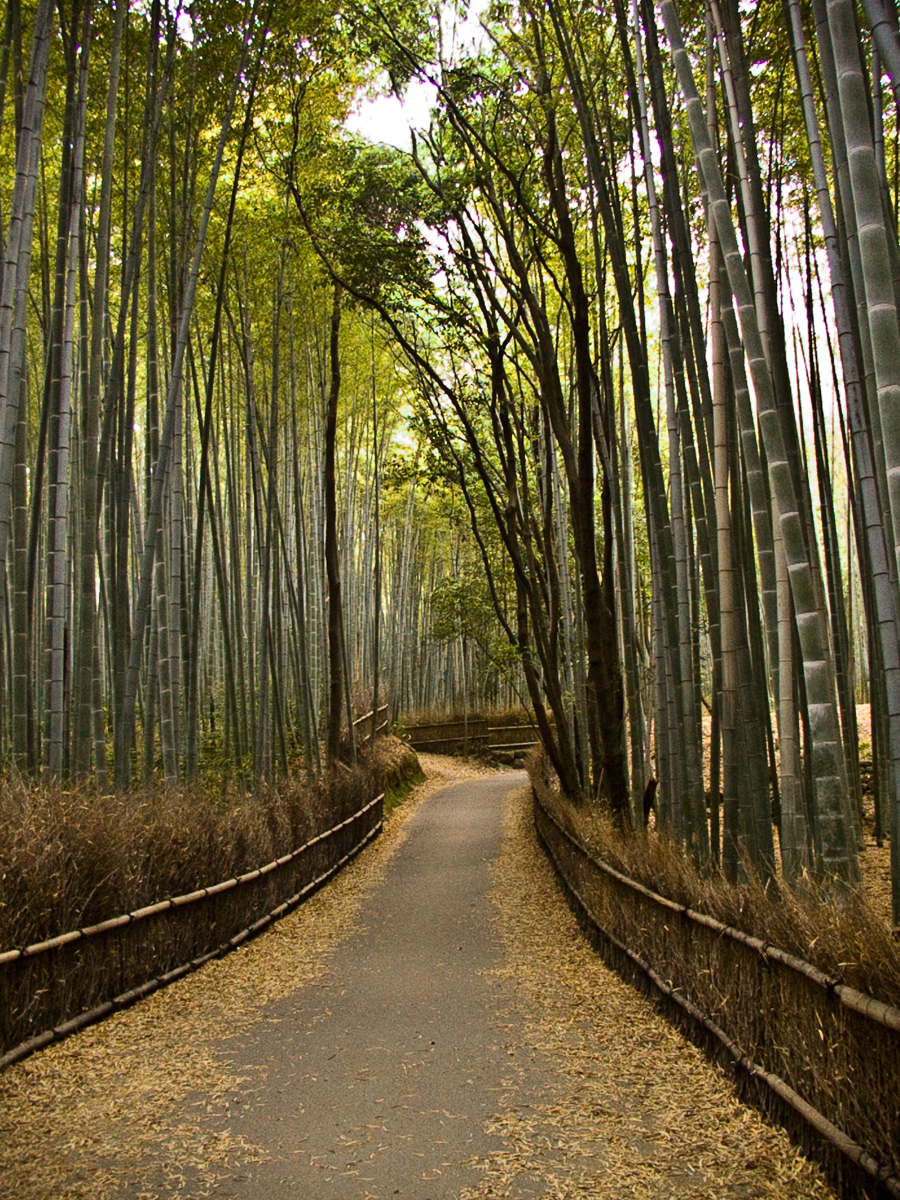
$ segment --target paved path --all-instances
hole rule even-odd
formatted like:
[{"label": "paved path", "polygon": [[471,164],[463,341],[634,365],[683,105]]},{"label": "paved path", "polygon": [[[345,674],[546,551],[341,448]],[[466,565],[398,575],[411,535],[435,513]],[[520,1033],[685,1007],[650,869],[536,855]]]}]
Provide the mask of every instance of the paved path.
[{"label": "paved path", "polygon": [[586,943],[535,840],[526,791],[502,804],[521,774],[469,780],[432,795],[320,895],[239,952],[0,1075],[0,1200],[167,1200],[171,1197],[247,1200],[551,1200],[700,1200],[834,1200],[834,1194],[780,1133],[738,1102],[729,1084],[649,1003],[607,969]]},{"label": "paved path", "polygon": [[213,1194],[257,1200],[375,1200],[450,1200],[477,1177],[465,1160],[497,1149],[500,1140],[484,1134],[483,1119],[496,1111],[507,1052],[500,1016],[502,985],[480,973],[499,964],[503,952],[492,916],[490,864],[499,852],[503,797],[525,779],[518,773],[468,781],[432,796],[410,820],[407,839],[391,861],[384,881],[370,893],[361,917],[364,929],[337,948],[323,977],[263,1011],[262,1019],[245,1037],[222,1044],[238,1075],[251,1077],[236,1098],[228,1126],[271,1156],[265,1163],[245,1165]]}]

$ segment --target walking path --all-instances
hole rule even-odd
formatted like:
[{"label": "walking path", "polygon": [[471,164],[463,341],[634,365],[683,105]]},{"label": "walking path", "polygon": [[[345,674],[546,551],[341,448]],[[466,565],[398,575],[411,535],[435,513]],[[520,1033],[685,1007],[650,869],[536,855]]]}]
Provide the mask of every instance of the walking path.
[{"label": "walking path", "polygon": [[275,1200],[342,1200],[353,1197],[443,1200],[478,1182],[473,1166],[462,1165],[499,1147],[499,1138],[486,1136],[483,1125],[496,1109],[507,1059],[496,994],[504,985],[484,974],[501,956],[500,936],[491,920],[490,863],[499,855],[502,800],[511,785],[524,782],[521,774],[471,780],[441,793],[417,813],[385,879],[367,900],[363,928],[337,948],[325,973],[311,985],[273,1005],[243,1037],[222,1047],[231,1069],[243,1082],[233,1095],[227,1121],[230,1132],[264,1148],[269,1157],[226,1184],[217,1195]]},{"label": "walking path", "polygon": [[[262,1200],[473,1200],[480,1197],[726,1200],[742,1197],[812,1200],[833,1195],[784,1137],[737,1101],[726,1080],[642,999],[603,966],[581,937],[531,832],[527,794],[521,774],[506,773],[427,790],[392,819],[383,838],[312,900],[246,948],[125,1013],[0,1074],[0,1200],[65,1200],[80,1197],[144,1200],[172,1195]],[[450,775],[460,768],[433,758],[430,769]]]}]

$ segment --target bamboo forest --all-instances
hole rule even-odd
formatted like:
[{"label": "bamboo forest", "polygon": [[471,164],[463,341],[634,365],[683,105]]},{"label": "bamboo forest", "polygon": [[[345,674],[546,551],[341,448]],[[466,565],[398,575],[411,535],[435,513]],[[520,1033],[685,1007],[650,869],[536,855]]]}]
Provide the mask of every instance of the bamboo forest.
[{"label": "bamboo forest", "polygon": [[[207,775],[250,781],[322,772],[353,753],[370,717],[524,707],[538,726],[549,770],[576,804],[604,806],[621,828],[665,827],[695,861],[726,875],[855,887],[864,812],[860,761],[870,761],[877,840],[892,845],[893,925],[900,926],[900,33],[894,0],[548,0],[423,8],[404,0],[333,5],[296,0],[6,0],[0,61],[0,748],[4,774],[115,793]],[[361,132],[355,116],[379,97],[425,112],[399,146]]]}]

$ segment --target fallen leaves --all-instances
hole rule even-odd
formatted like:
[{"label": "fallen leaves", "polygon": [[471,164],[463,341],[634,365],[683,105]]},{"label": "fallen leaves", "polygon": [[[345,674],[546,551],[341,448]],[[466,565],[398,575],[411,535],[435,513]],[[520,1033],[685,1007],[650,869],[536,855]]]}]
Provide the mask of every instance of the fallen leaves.
[{"label": "fallen leaves", "polygon": [[[727,1079],[642,997],[607,969],[582,936],[534,836],[527,788],[509,795],[494,894],[509,959],[499,975],[515,984],[514,1011],[510,1013],[511,1054],[521,1063],[518,1080],[508,1090],[488,1129],[504,1138],[504,1148],[477,1163],[483,1178],[462,1200],[540,1196],[544,1200],[654,1200],[671,1197],[695,1200],[760,1197],[769,1200],[828,1200],[834,1196],[817,1169],[794,1148],[784,1132],[766,1124],[757,1113],[740,1102]],[[542,1079],[542,1092],[535,1102],[534,1078]]]}]

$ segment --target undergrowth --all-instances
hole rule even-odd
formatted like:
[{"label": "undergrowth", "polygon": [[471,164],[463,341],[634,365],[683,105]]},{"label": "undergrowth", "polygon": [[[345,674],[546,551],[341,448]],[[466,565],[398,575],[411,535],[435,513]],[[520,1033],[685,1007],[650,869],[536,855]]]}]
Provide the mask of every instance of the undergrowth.
[{"label": "undergrowth", "polygon": [[281,856],[345,818],[381,791],[395,793],[421,772],[411,748],[392,738],[382,740],[351,770],[311,785],[297,776],[248,794],[235,784],[226,788],[200,780],[180,788],[143,790],[127,795],[98,796],[93,790],[4,782],[0,786],[0,950],[21,946],[238,875]]},{"label": "undergrowth", "polygon": [[385,789],[384,811],[385,817],[406,800],[415,787],[424,782],[426,777],[419,766],[414,772],[395,783],[387,785]]},{"label": "undergrowth", "polygon": [[719,870],[699,867],[672,838],[661,832],[622,833],[601,810],[575,805],[544,782],[540,754],[532,754],[527,764],[530,778],[545,804],[597,857],[657,893],[794,954],[858,990],[900,1008],[900,949],[881,915],[860,891],[829,890],[808,878],[801,889],[765,884],[752,875],[748,884],[730,884]]}]

